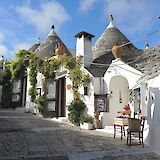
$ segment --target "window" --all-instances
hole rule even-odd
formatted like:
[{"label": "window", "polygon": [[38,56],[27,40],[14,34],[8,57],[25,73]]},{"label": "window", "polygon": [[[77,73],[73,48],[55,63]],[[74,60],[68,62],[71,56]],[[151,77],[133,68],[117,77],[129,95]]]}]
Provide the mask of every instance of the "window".
[{"label": "window", "polygon": [[38,88],[36,89],[37,93],[37,97],[40,97],[41,95],[41,88]]},{"label": "window", "polygon": [[48,91],[47,98],[55,98],[56,90],[56,84],[54,80],[53,82],[49,82],[47,87]]},{"label": "window", "polygon": [[13,93],[20,93],[21,87],[21,80],[14,80],[13,83],[13,90],[12,88]]},{"label": "window", "polygon": [[84,95],[88,95],[88,87],[84,87]]},{"label": "window", "polygon": [[50,111],[55,111],[55,101],[48,101],[47,104],[47,110]]}]

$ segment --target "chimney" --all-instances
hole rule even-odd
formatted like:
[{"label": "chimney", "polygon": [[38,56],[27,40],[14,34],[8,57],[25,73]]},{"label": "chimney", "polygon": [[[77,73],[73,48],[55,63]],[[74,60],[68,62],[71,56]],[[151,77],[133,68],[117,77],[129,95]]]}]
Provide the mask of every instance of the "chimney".
[{"label": "chimney", "polygon": [[90,62],[91,64],[93,60],[92,55],[92,42],[91,40],[94,36],[95,38],[95,36],[83,31],[78,33],[74,36],[77,38],[76,45],[76,56],[81,56],[82,58],[82,63],[84,67],[86,67],[90,65]]}]

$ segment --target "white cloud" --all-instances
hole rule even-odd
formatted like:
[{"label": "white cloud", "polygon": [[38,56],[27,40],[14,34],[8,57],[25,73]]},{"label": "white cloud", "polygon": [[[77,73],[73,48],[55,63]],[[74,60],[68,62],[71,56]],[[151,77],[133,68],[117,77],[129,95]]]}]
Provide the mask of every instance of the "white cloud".
[{"label": "white cloud", "polygon": [[15,50],[28,50],[31,46],[31,44],[29,43],[20,43],[15,46]]},{"label": "white cloud", "polygon": [[97,0],[81,0],[80,3],[80,5],[79,10],[82,11],[86,12],[87,11],[92,9],[94,5]]},{"label": "white cloud", "polygon": [[5,45],[1,44],[0,45],[0,53],[1,55],[5,55],[8,51],[7,47]]},{"label": "white cloud", "polygon": [[25,21],[29,23],[34,25],[38,30],[40,32],[47,33],[50,28],[53,24],[55,25],[56,29],[60,29],[58,28],[61,27],[62,24],[70,19],[70,17],[64,7],[58,2],[54,0],[50,1],[52,2],[47,2],[41,5],[39,10],[33,9],[28,5],[23,6],[19,7],[17,7],[16,11],[23,17]]},{"label": "white cloud", "polygon": [[127,32],[132,34],[138,31],[143,30],[143,28],[149,25],[151,25],[153,14],[152,10],[150,8],[150,4],[149,0],[148,2],[144,0],[122,0],[124,1],[116,0],[106,0],[105,12],[109,15],[112,14],[115,19],[116,19],[115,21]]}]

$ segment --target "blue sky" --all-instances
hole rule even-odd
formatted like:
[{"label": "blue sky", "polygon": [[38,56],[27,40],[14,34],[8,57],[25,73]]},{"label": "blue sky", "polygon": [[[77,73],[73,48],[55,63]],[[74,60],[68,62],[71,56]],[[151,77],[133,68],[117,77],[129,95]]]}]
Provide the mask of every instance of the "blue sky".
[{"label": "blue sky", "polygon": [[160,30],[160,19],[157,17],[160,16],[160,0],[92,0],[6,0],[4,1],[0,1],[0,55],[4,55],[5,58],[10,59],[15,57],[14,52],[18,49],[27,49],[40,37],[42,42],[44,40],[49,32],[52,25],[55,24],[55,30],[59,36],[66,45],[71,48],[75,48],[76,39],[75,39],[74,35],[81,31],[85,31],[95,35],[93,42],[95,42],[99,36],[103,33],[109,22],[108,18],[111,13],[114,18],[114,22],[115,26],[127,36],[130,41],[134,41],[134,44],[139,48],[144,48],[145,41],[149,41],[150,47],[155,47],[160,44],[160,32],[154,35],[147,38],[141,38],[144,36],[157,30]]}]

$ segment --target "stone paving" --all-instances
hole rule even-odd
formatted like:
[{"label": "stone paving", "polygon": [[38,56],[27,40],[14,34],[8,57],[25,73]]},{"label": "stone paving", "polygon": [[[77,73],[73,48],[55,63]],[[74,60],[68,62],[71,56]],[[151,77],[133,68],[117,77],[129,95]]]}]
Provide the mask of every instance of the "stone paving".
[{"label": "stone paving", "polygon": [[135,145],[130,148],[126,145],[126,139],[120,140],[120,136],[114,139],[112,134],[107,133],[93,130],[82,130],[78,127],[72,126],[68,124],[64,123],[59,123],[54,121],[50,119],[45,119],[29,113],[22,113],[17,111],[11,110],[0,110],[0,160],[22,160],[20,159],[27,160],[68,160],[66,159],[73,160],[113,160],[128,160],[126,159],[134,160],[138,160],[142,159],[147,160],[156,160],[160,159],[160,156],[152,152],[151,149],[146,146],[143,148],[139,145]]}]

